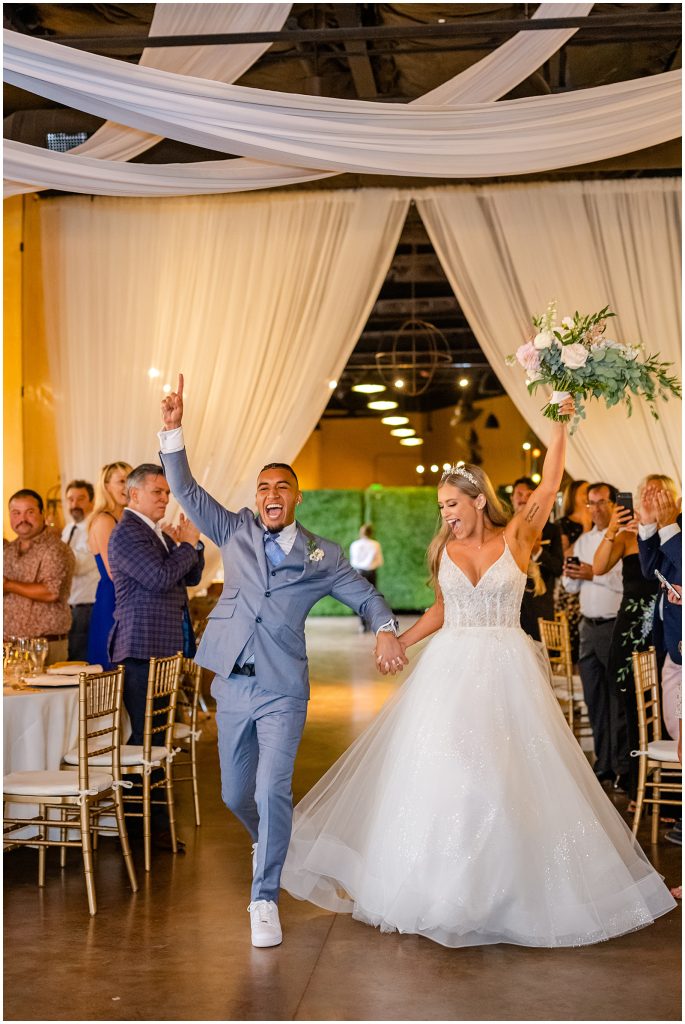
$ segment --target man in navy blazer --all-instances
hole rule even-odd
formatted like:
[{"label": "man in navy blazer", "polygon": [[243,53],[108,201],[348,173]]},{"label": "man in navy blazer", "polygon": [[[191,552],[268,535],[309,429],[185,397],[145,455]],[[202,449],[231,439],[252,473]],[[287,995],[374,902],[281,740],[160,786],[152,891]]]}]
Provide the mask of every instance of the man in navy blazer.
[{"label": "man in navy blazer", "polygon": [[178,393],[172,393],[162,402],[163,431],[159,434],[165,471],[173,493],[189,516],[222,551],[225,588],[210,616],[195,660],[216,673],[211,692],[216,699],[223,800],[248,831],[253,841],[253,880],[250,906],[252,943],[260,947],[277,945],[283,938],[277,909],[281,872],[289,844],[292,819],[292,777],[295,757],[306,719],[309,686],[304,624],[310,608],[322,597],[330,594],[364,617],[376,634],[376,659],[381,672],[401,670],[407,659],[397,638],[394,614],[374,588],[350,566],[339,545],[306,531],[295,519],[295,508],[303,500],[293,468],[277,462],[263,468],[257,479],[257,517],[249,507],[231,513],[199,486],[190,473],[182,436],[183,378],[179,375]]},{"label": "man in navy blazer", "polygon": [[[668,487],[656,478],[650,482],[642,495],[638,539],[640,562],[645,578],[653,579],[655,568],[671,583],[682,585],[682,548],[681,517],[674,496]],[[679,719],[677,707],[677,694],[682,666],[681,640],[682,636],[682,607],[666,600],[662,591],[656,603],[653,628],[655,645],[666,657],[662,673],[663,710],[665,723],[671,738],[676,739],[678,735]]]},{"label": "man in navy blazer", "polygon": [[[162,531],[160,524],[165,514],[169,499],[169,487],[161,466],[144,463],[132,471],[126,482],[128,505],[110,537],[108,553],[115,594],[114,626],[109,638],[110,660],[125,665],[124,703],[131,722],[130,744],[142,745],[150,657],[171,657],[184,649],[183,619],[187,604],[186,587],[199,584],[204,566],[204,555],[197,528],[183,516],[173,538]],[[157,847],[167,848],[166,830],[169,824],[165,813],[156,813],[154,819]]]}]

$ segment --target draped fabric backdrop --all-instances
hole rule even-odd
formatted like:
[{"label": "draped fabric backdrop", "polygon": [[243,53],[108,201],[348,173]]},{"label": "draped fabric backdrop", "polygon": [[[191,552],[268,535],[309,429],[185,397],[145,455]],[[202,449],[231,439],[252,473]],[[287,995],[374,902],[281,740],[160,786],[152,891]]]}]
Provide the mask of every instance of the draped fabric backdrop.
[{"label": "draped fabric backdrop", "polygon": [[[504,357],[530,335],[530,312],[543,312],[551,299],[558,300],[559,315],[597,311],[608,303],[618,318],[608,322],[607,336],[626,342],[642,341],[648,353],[658,352],[681,372],[681,186],[680,179],[588,181],[431,189],[417,193],[417,206],[453,290],[485,354],[512,400],[543,442],[548,439],[551,423],[542,416],[543,396],[529,397],[522,368],[505,366]],[[576,478],[606,479],[629,490],[648,472],[663,472],[680,481],[681,402],[659,403],[660,421],[654,420],[643,402],[637,402],[631,419],[622,407],[608,410],[595,401],[587,404],[587,418],[570,442],[567,469]]]},{"label": "draped fabric backdrop", "polygon": [[[67,198],[41,203],[41,222],[46,330],[54,394],[62,479],[96,476],[101,465],[112,460],[156,461],[162,387],[168,382],[175,389],[178,370],[186,372],[187,407],[184,425],[193,469],[202,486],[234,508],[253,503],[255,472],[268,461],[292,461],[311,434],[330,396],[329,382],[341,373],[369,315],[396,248],[410,198],[392,190],[360,192],[341,191],[277,196],[141,200]],[[147,376],[150,368],[161,371],[158,377]],[[217,559],[208,558],[210,576]]]}]

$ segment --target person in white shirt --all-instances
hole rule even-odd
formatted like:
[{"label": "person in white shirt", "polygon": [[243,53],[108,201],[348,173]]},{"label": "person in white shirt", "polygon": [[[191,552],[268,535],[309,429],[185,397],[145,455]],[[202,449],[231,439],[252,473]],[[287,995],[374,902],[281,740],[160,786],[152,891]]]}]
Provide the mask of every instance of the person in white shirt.
[{"label": "person in white shirt", "polygon": [[602,576],[594,576],[592,566],[595,553],[601,542],[614,510],[618,490],[610,484],[599,482],[589,486],[587,504],[592,516],[593,528],[576,539],[571,557],[579,560],[579,564],[566,558],[562,583],[567,592],[579,594],[581,616],[580,625],[580,649],[578,665],[592,731],[596,758],[594,769],[599,781],[611,781],[619,788],[624,787],[628,772],[628,747],[625,711],[611,683],[608,670],[609,656],[616,617],[621,603],[623,588],[621,560]]},{"label": "person in white shirt", "polygon": [[[373,536],[373,528],[371,523],[364,523],[360,529],[359,538],[350,544],[350,564],[357,572],[370,582],[372,586],[376,587],[377,569],[383,565],[383,556],[380,543]],[[360,630],[364,632],[369,631],[369,627],[363,618],[360,618]]]},{"label": "person in white shirt", "polygon": [[90,622],[99,576],[94,556],[89,549],[88,540],[87,519],[93,510],[94,488],[88,481],[77,479],[68,484],[65,495],[67,509],[73,521],[63,528],[61,540],[72,549],[75,559],[75,567],[69,599],[72,615],[72,624],[68,638],[68,656],[70,660],[87,660],[88,634]]}]

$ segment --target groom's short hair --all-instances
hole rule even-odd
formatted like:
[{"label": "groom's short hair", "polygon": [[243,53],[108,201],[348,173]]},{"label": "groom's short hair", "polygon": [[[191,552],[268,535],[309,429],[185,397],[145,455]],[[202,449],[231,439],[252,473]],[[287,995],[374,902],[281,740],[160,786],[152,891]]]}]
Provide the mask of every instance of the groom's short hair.
[{"label": "groom's short hair", "polygon": [[261,473],[268,470],[275,469],[280,469],[285,470],[291,474],[295,481],[298,491],[299,489],[299,484],[297,476],[293,468],[288,464],[278,462],[274,462],[264,466],[260,472]]}]

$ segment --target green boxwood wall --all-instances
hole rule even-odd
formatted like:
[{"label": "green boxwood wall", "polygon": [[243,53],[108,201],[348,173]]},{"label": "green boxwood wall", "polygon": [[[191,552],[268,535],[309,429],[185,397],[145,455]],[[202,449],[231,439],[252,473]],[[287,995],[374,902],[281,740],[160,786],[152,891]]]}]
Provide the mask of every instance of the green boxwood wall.
[{"label": "green boxwood wall", "polygon": [[[360,490],[314,490],[303,492],[303,502],[298,517],[302,525],[314,533],[336,542],[341,545],[345,553],[349,555],[349,545],[359,536],[359,529],[364,521],[364,492]],[[333,598],[326,597],[315,605],[310,614],[322,616],[354,615],[352,611]]]},{"label": "green boxwood wall", "polygon": [[[381,543],[385,564],[378,572],[378,587],[394,611],[422,611],[433,602],[433,593],[426,585],[427,570],[425,558],[426,550],[433,535],[437,519],[435,492],[433,488],[370,488],[366,492],[350,490],[324,490],[306,491],[299,518],[303,525],[313,532],[339,543],[347,555],[352,541],[357,538],[360,525],[366,521],[373,523],[376,537]],[[311,615],[352,615],[351,611],[334,599],[327,597],[314,606]]]},{"label": "green boxwood wall", "polygon": [[369,489],[366,493],[366,519],[374,525],[375,536],[383,550],[384,564],[378,572],[378,588],[394,611],[422,611],[433,603],[433,592],[426,584],[427,574],[426,551],[435,530],[437,515],[435,489],[427,487]]}]

